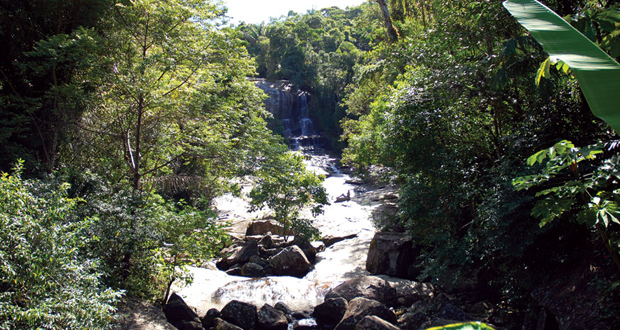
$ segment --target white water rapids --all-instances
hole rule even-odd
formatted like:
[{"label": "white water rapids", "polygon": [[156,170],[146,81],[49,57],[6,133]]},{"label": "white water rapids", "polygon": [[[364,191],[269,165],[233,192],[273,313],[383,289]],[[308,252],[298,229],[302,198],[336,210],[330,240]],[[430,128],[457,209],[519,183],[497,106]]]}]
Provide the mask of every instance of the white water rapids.
[{"label": "white water rapids", "polygon": [[[187,287],[174,286],[174,291],[182,297],[188,305],[196,309],[201,317],[210,308],[220,309],[231,300],[238,300],[254,304],[260,308],[265,302],[273,306],[280,301],[295,310],[308,310],[323,302],[324,297],[329,289],[350,278],[369,273],[364,269],[369,245],[375,232],[370,216],[373,208],[368,202],[363,205],[355,201],[354,185],[346,183],[350,176],[344,174],[334,173],[323,182],[332,204],[325,207],[325,212],[314,220],[314,225],[321,231],[321,235],[344,236],[351,234],[358,234],[355,238],[349,239],[336,243],[324,251],[317,254],[317,261],[313,269],[302,279],[286,276],[280,277],[274,276],[252,279],[246,277],[232,276],[218,270],[213,263],[207,268],[190,267],[195,280]],[[226,195],[217,199],[217,207],[220,213],[226,215],[226,220],[233,223],[231,230],[233,234],[243,234],[249,221],[263,216],[263,212],[248,213],[248,203],[242,199]],[[336,196],[351,194],[352,200],[334,204]],[[309,169],[320,172],[325,170],[321,167],[310,165]],[[318,157],[322,157],[323,165],[327,159],[325,156],[312,156],[315,164]]]}]

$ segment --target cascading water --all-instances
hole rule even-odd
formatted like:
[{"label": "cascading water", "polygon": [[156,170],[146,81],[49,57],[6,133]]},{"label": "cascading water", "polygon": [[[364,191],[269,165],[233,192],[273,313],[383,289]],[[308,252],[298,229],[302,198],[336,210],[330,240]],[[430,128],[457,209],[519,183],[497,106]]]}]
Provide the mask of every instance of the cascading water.
[{"label": "cascading water", "polygon": [[263,79],[254,79],[255,84],[265,92],[270,97],[265,101],[265,105],[268,111],[281,121],[284,129],[283,135],[289,139],[289,147],[294,150],[302,150],[306,152],[311,152],[323,149],[324,140],[321,135],[316,132],[315,126],[309,114],[309,94],[304,91],[299,91],[295,92],[293,86],[286,81],[269,82]]},{"label": "cascading water", "polygon": [[[298,310],[308,310],[322,302],[327,291],[350,278],[369,274],[365,269],[366,254],[375,231],[370,215],[373,207],[369,205],[362,205],[354,199],[340,203],[334,203],[337,196],[349,194],[355,198],[354,185],[347,183],[348,175],[333,170],[335,166],[333,160],[328,157],[314,154],[307,164],[309,169],[324,174],[332,173],[325,180],[323,184],[332,203],[324,208],[325,213],[315,218],[314,224],[320,231],[322,235],[345,236],[356,233],[356,237],[336,243],[317,255],[317,261],[311,271],[303,278],[283,276],[278,277],[274,276],[250,279],[243,277],[229,275],[217,269],[212,262],[207,268],[190,267],[195,282],[189,287],[176,287],[175,291],[184,298],[189,305],[204,313],[211,308],[221,308],[231,300],[239,300],[254,304],[259,307],[266,303],[273,306],[278,302],[283,302],[292,308]],[[316,151],[318,138],[312,121],[309,117],[308,96],[305,92],[292,93],[290,84],[284,82],[271,83],[259,79],[255,83],[269,95],[266,105],[270,112],[282,121],[284,132],[291,142],[291,150]],[[249,203],[241,198],[226,195],[215,199],[218,210],[231,224],[230,231],[233,235],[242,236],[251,219],[262,218],[265,214],[258,212],[249,213]],[[310,217],[309,211],[305,216]]]}]

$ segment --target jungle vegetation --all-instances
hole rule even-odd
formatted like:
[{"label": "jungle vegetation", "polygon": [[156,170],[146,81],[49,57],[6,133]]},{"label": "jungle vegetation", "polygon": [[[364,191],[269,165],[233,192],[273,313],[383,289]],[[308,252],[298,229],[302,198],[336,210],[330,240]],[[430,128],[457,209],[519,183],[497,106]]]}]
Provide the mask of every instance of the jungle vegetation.
[{"label": "jungle vegetation", "polygon": [[[399,213],[392,221],[377,224],[381,229],[406,231],[423,251],[417,262],[417,280],[430,281],[445,290],[462,291],[500,306],[497,312],[521,320],[534,304],[531,293],[543,282],[582,273],[597,295],[603,319],[613,319],[619,310],[620,238],[618,215],[620,180],[617,132],[593,114],[571,69],[551,59],[541,46],[497,0],[410,0],[370,1],[354,8],[328,8],[284,16],[262,24],[225,25],[225,9],[220,2],[196,0],[71,0],[6,1],[0,9],[0,146],[0,328],[107,328],[113,322],[115,303],[128,296],[161,302],[173,281],[187,278],[176,268],[212,257],[227,241],[211,205],[214,198],[225,192],[240,193],[239,178],[255,177],[254,205],[281,209],[277,216],[288,226],[301,226],[312,237],[313,231],[297,218],[299,203],[312,205],[318,213],[325,197],[318,178],[305,171],[298,156],[286,153],[282,139],[269,130],[274,120],[262,105],[264,94],[245,77],[288,80],[310,94],[311,114],[343,161],[359,175],[370,177],[377,172],[400,187]],[[614,1],[542,1],[614,59],[620,57],[620,13]],[[282,173],[296,173],[296,188],[312,192],[310,199],[281,199]]]}]

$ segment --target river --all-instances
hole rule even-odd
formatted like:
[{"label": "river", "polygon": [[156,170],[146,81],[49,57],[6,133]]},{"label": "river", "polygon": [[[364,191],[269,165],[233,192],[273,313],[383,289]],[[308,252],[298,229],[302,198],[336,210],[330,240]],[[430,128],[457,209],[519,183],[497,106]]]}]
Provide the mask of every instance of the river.
[{"label": "river", "polygon": [[[214,262],[203,268],[189,267],[194,279],[191,285],[184,287],[177,285],[172,289],[185,300],[188,305],[196,309],[201,317],[210,308],[220,309],[233,299],[255,304],[259,308],[266,303],[273,306],[278,302],[283,302],[295,310],[309,310],[322,302],[328,290],[351,278],[369,273],[365,270],[366,256],[370,242],[374,236],[375,228],[370,218],[372,210],[376,206],[356,192],[356,186],[346,182],[351,178],[346,174],[339,173],[336,169],[323,183],[332,204],[325,207],[325,212],[314,219],[314,225],[320,230],[322,235],[343,236],[354,234],[358,236],[336,243],[317,255],[317,261],[313,269],[303,278],[284,276],[279,277],[275,276],[251,279],[246,277],[232,276],[216,269]],[[231,222],[230,233],[235,236],[242,236],[250,220],[263,217],[263,212],[248,212],[248,201],[229,195],[218,197],[216,204],[223,220]],[[324,156],[313,156],[306,165],[313,171],[327,174],[330,168],[334,169],[334,160]],[[339,203],[334,203],[336,196],[351,193],[351,200]]]}]

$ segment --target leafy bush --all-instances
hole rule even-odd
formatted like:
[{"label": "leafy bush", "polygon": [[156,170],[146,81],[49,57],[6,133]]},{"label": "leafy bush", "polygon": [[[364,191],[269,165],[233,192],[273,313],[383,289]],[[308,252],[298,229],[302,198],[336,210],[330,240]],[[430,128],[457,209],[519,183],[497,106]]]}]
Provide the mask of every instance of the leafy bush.
[{"label": "leafy bush", "polygon": [[29,328],[62,329],[107,328],[113,317],[114,304],[121,295],[121,291],[102,288],[99,278],[99,274],[94,271],[97,265],[96,261],[80,258],[80,250],[92,241],[86,231],[94,224],[92,219],[72,221],[70,215],[79,200],[67,198],[67,184],[57,186],[33,180],[28,181],[21,178],[21,162],[15,170],[13,176],[3,173],[0,179],[0,259],[0,329]]},{"label": "leafy bush", "polygon": [[74,183],[73,192],[87,200],[79,206],[78,213],[93,217],[93,224],[89,229],[94,238],[88,246],[87,252],[90,256],[101,260],[101,270],[106,284],[125,290],[129,296],[138,297],[150,300],[160,299],[175,279],[190,280],[184,270],[184,266],[209,258],[223,247],[227,238],[222,226],[214,221],[215,215],[211,210],[200,210],[181,201],[177,203],[166,200],[156,193],[135,190],[125,185],[112,186],[96,175],[84,173],[73,175],[72,179]]},{"label": "leafy bush", "polygon": [[313,227],[311,221],[300,217],[301,210],[305,207],[311,207],[312,216],[315,216],[323,212],[323,205],[328,204],[326,192],[322,185],[323,177],[307,171],[303,163],[302,155],[292,152],[285,152],[280,154],[275,154],[265,162],[258,172],[257,183],[250,193],[252,210],[261,209],[267,205],[274,213],[274,218],[284,226],[285,232],[290,229],[298,235],[308,239],[317,237],[319,233],[317,229]]}]

